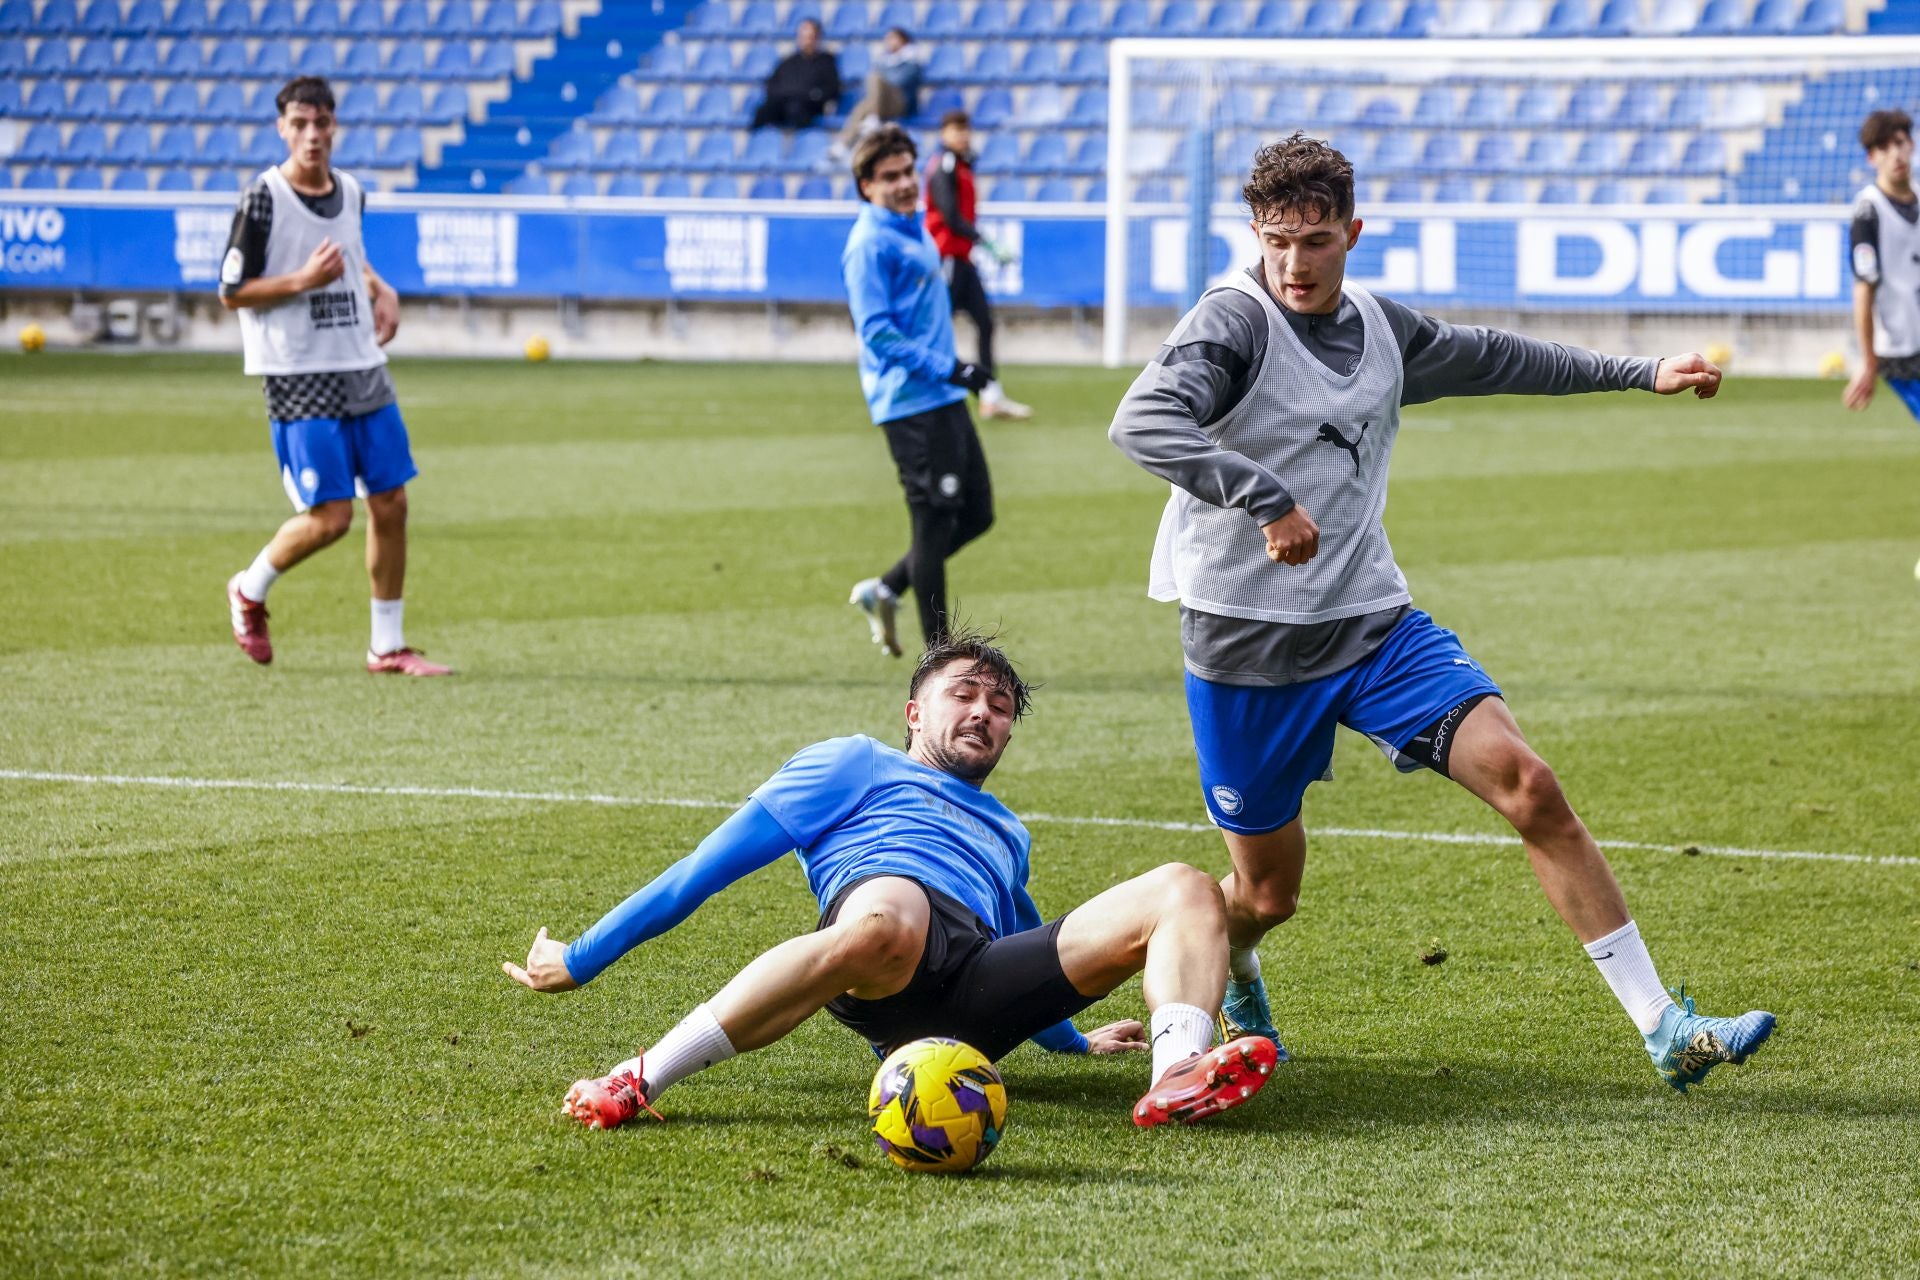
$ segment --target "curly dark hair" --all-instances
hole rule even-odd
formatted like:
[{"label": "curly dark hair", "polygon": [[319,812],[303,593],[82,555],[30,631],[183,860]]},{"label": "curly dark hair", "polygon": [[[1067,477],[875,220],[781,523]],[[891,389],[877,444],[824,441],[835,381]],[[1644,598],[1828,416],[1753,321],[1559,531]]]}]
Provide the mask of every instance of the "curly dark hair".
[{"label": "curly dark hair", "polygon": [[[995,643],[998,637],[969,631],[953,631],[929,644],[917,663],[910,679],[909,698],[916,699],[925,681],[958,661],[970,663],[965,674],[988,679],[997,691],[1005,692],[1013,701],[1015,721],[1023,718],[1030,711],[1033,687],[1022,679],[1005,653]],[[913,734],[909,729],[906,746],[911,747]]]},{"label": "curly dark hair", "polygon": [[1354,212],[1354,173],[1350,161],[1330,144],[1297,131],[1285,139],[1262,146],[1255,155],[1250,175],[1242,190],[1243,199],[1258,221],[1283,213],[1297,214],[1311,221],[1346,223]]},{"label": "curly dark hair", "polygon": [[[865,134],[855,146],[851,161],[852,171],[857,183],[864,183],[872,179],[879,163],[902,153],[917,160],[917,147],[911,135],[899,126],[888,124]],[[867,199],[862,192],[860,199]]]},{"label": "curly dark hair", "polygon": [[1862,124],[1858,139],[1866,151],[1871,152],[1891,144],[1901,135],[1912,136],[1912,121],[1908,113],[1895,109],[1873,111]]}]

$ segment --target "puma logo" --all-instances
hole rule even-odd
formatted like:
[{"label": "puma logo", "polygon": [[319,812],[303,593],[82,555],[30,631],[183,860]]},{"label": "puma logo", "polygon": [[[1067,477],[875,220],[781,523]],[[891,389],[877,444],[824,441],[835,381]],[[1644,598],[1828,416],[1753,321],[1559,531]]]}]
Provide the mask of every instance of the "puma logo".
[{"label": "puma logo", "polygon": [[1328,443],[1345,450],[1353,457],[1356,476],[1360,470],[1359,447],[1370,424],[1364,422],[1359,429],[1359,434],[1352,440],[1348,440],[1332,423],[1321,423],[1316,440]]}]

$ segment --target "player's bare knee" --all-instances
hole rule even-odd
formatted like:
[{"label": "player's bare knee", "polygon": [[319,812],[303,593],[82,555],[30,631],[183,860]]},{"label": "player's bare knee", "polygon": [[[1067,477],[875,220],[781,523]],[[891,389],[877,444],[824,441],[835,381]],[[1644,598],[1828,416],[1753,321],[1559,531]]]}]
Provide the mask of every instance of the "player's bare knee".
[{"label": "player's bare knee", "polygon": [[1566,799],[1554,772],[1544,761],[1529,753],[1518,764],[1511,790],[1506,815],[1518,831],[1527,836],[1549,838],[1578,821]]},{"label": "player's bare knee", "polygon": [[1256,922],[1263,931],[1282,924],[1294,915],[1298,907],[1299,891],[1297,886],[1287,884],[1254,882],[1243,887],[1244,904],[1250,908]]},{"label": "player's bare knee", "polygon": [[910,923],[890,912],[872,911],[839,923],[840,936],[835,947],[835,961],[841,972],[869,985],[909,976],[919,957],[924,938]]},{"label": "player's bare knee", "polygon": [[350,501],[324,502],[307,513],[320,535],[329,544],[345,536],[351,528],[353,508]]},{"label": "player's bare knee", "polygon": [[1150,889],[1164,916],[1176,915],[1184,919],[1195,919],[1211,922],[1223,921],[1225,917],[1225,901],[1219,882],[1206,872],[1183,862],[1164,865],[1147,874]]},{"label": "player's bare knee", "polygon": [[370,496],[367,500],[369,519],[384,530],[404,528],[408,514],[408,500],[405,488],[401,487],[379,494]]}]

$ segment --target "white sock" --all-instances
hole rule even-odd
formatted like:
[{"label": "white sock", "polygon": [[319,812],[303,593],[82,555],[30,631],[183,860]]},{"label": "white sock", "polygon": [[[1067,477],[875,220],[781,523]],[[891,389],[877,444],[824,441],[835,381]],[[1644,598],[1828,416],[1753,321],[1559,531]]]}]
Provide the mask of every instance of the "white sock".
[{"label": "white sock", "polygon": [[241,594],[251,601],[265,603],[270,588],[282,573],[269,562],[267,549],[263,548],[249,567],[240,574],[238,584]]},{"label": "white sock", "polygon": [[1150,1019],[1153,1081],[1157,1083],[1171,1067],[1212,1047],[1214,1034],[1214,1017],[1205,1010],[1188,1004],[1164,1003],[1151,1012]]},{"label": "white sock", "polygon": [[1586,945],[1586,949],[1624,1009],[1644,1036],[1658,1027],[1662,1015],[1674,1002],[1658,977],[1646,947],[1640,936],[1635,922],[1629,921],[1625,926]]},{"label": "white sock", "polygon": [[1257,950],[1252,948],[1230,950],[1229,963],[1229,976],[1235,982],[1248,983],[1258,980],[1261,975],[1261,963]]},{"label": "white sock", "polygon": [[376,656],[392,653],[405,647],[403,635],[403,619],[404,603],[403,599],[385,600],[375,598],[371,600],[372,624],[370,651]]},{"label": "white sock", "polygon": [[979,398],[983,401],[1000,401],[1006,397],[1003,389],[996,379],[990,381],[979,394]]},{"label": "white sock", "polygon": [[646,1099],[653,1103],[669,1087],[684,1078],[736,1056],[736,1051],[708,1005],[700,1004],[640,1058],[629,1059],[615,1068],[644,1074]]}]

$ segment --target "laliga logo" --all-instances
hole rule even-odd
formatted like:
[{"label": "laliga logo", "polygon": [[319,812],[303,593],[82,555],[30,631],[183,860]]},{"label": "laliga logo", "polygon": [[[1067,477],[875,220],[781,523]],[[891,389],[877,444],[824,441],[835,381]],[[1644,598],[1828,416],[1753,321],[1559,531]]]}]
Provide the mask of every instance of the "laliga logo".
[{"label": "laliga logo", "polygon": [[[1680,223],[1659,220],[1625,221],[1603,218],[1525,219],[1518,226],[1518,284],[1521,295],[1615,297],[1634,293],[1643,298],[1689,296],[1701,298],[1838,299],[1841,295],[1841,226],[1832,222],[1779,223],[1766,218],[1735,218],[1695,222],[1682,230]],[[1743,248],[1745,257],[1758,260],[1759,275],[1727,275],[1719,263],[1723,247]],[[1772,247],[1778,228],[1797,229],[1798,248]],[[1572,243],[1583,248],[1581,268],[1567,269],[1561,250]]]}]

